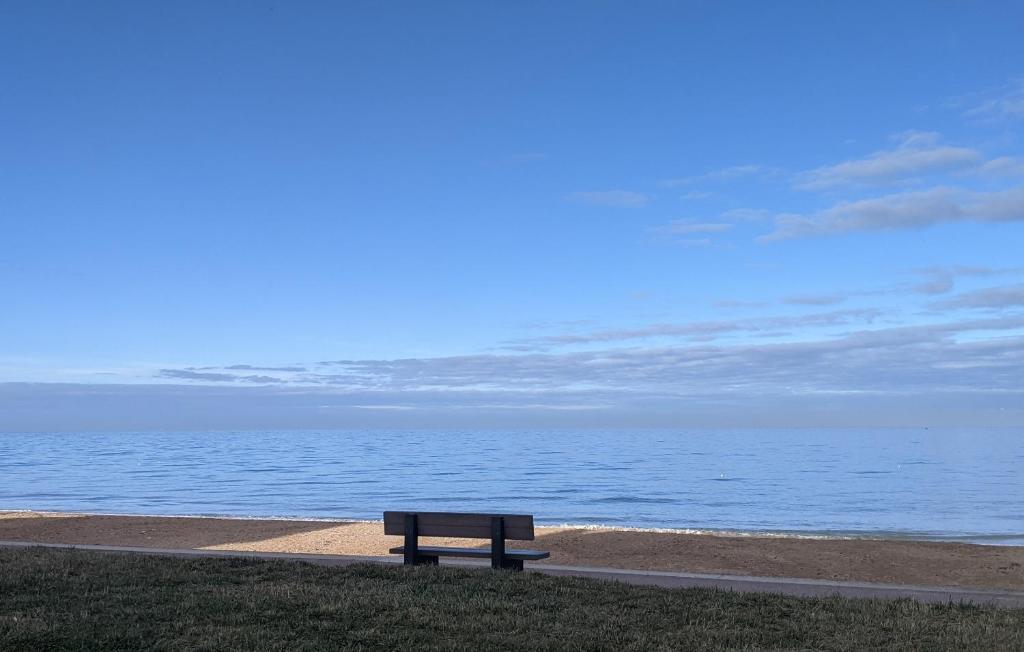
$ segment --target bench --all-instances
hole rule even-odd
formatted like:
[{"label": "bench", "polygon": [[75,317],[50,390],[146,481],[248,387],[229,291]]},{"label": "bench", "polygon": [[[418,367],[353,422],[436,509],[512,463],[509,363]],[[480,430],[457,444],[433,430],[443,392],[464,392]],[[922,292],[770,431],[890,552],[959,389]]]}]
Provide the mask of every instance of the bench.
[{"label": "bench", "polygon": [[[550,552],[530,550],[510,550],[505,547],[505,540],[535,540],[532,515],[384,511],[384,529],[386,535],[404,535],[406,544],[389,549],[391,553],[404,555],[404,565],[437,565],[440,557],[490,558],[492,567],[523,571],[523,562],[540,560],[550,557]],[[490,539],[491,543],[490,549],[419,546],[418,536]]]}]

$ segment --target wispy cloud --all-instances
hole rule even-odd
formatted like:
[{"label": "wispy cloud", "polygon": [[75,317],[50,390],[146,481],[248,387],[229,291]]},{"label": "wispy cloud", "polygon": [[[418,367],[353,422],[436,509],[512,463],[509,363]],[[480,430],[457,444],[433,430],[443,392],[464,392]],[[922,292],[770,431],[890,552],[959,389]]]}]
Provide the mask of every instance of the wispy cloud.
[{"label": "wispy cloud", "polygon": [[984,288],[962,293],[949,299],[929,304],[934,309],[999,309],[1024,307],[1024,284],[1016,284],[1014,285]]},{"label": "wispy cloud", "polygon": [[788,296],[782,299],[782,303],[793,305],[804,305],[815,306],[832,305],[840,303],[847,299],[849,295],[838,293],[829,293],[827,294],[805,294]]},{"label": "wispy cloud", "polygon": [[778,240],[800,237],[838,234],[854,232],[920,228],[948,222],[1001,222],[1024,221],[1024,187],[992,192],[977,192],[945,187],[937,187],[922,191],[892,194],[876,198],[841,203],[814,214],[780,214],[775,219],[775,230],[761,239]]},{"label": "wispy cloud", "polygon": [[675,324],[658,324],[630,329],[609,329],[583,333],[572,333],[517,340],[508,343],[516,347],[531,346],[536,350],[545,350],[551,347],[646,339],[662,337],[678,338],[695,342],[710,341],[725,335],[741,333],[780,334],[788,329],[815,327],[825,327],[870,322],[882,314],[878,309],[855,309],[796,316],[781,316],[739,320],[706,321]]},{"label": "wispy cloud", "polygon": [[222,368],[229,370],[267,371],[280,372],[300,372],[307,371],[307,368],[302,366],[256,366],[244,364],[237,364]]},{"label": "wispy cloud", "polygon": [[[357,378],[380,378],[378,389],[410,391],[475,388],[482,391],[509,390],[535,391],[549,388],[565,391],[626,392],[634,396],[646,392],[707,395],[814,394],[825,392],[935,392],[958,389],[988,392],[1020,391],[1019,379],[1024,373],[1024,337],[1011,333],[1024,327],[1024,317],[972,320],[916,326],[855,331],[835,337],[784,343],[613,349],[553,354],[460,356],[428,359],[346,361],[343,366]],[[1011,331],[1009,336],[979,341],[958,339],[960,333]],[[338,382],[350,387],[352,382],[340,374]],[[887,371],[883,374],[877,373],[881,364]]]},{"label": "wispy cloud", "polygon": [[157,377],[176,379],[216,382],[234,381],[238,377],[234,374],[192,371],[187,369],[160,369]]},{"label": "wispy cloud", "polygon": [[692,176],[664,180],[661,185],[668,187],[680,187],[705,182],[720,182],[776,172],[773,168],[768,168],[760,165],[748,164],[727,167]]},{"label": "wispy cloud", "polygon": [[624,190],[609,190],[607,191],[597,191],[575,192],[567,196],[568,200],[574,202],[595,205],[621,207],[642,207],[647,205],[652,198],[646,193]]},{"label": "wispy cloud", "polygon": [[708,222],[698,223],[682,220],[672,222],[668,225],[656,228],[656,232],[668,234],[718,233],[727,231],[733,228],[733,224],[720,222],[710,223]]},{"label": "wispy cloud", "polygon": [[213,371],[217,370],[234,371],[262,371],[285,372],[300,372],[307,371],[307,368],[303,366],[261,366],[245,364],[233,364],[235,365],[222,366],[187,367],[186,371]]},{"label": "wispy cloud", "polygon": [[713,305],[718,308],[730,309],[745,308],[758,308],[767,306],[772,303],[768,301],[734,300],[735,299],[721,299],[713,302]]},{"label": "wispy cloud", "polygon": [[992,177],[1024,177],[1024,158],[1013,156],[1002,156],[990,160],[981,165],[978,171],[979,174]]},{"label": "wispy cloud", "polygon": [[[731,424],[737,415],[749,415],[750,425],[823,423],[807,418],[826,404],[829,425],[899,421],[921,425],[923,413],[947,423],[951,413],[973,424],[1024,418],[1024,393],[1019,385],[1024,372],[1024,315],[1001,317],[850,331],[793,341],[620,348],[554,353],[464,355],[428,358],[341,360],[324,364],[329,373],[307,373],[303,382],[277,385],[200,380],[174,369],[162,377],[196,382],[144,385],[29,383],[0,383],[0,429],[138,429],[341,427],[346,425],[435,426],[603,425],[607,428],[611,417],[621,417],[620,424],[679,425],[707,408],[705,424]],[[550,415],[584,415],[597,411],[595,420],[550,420]],[[60,409],[39,412],[41,400]],[[513,413],[505,422],[494,411]],[[976,334],[998,334],[981,340]]]},{"label": "wispy cloud", "polygon": [[235,382],[269,384],[277,384],[286,382],[283,378],[261,375],[246,375],[222,373],[195,371],[190,369],[160,369],[156,377],[170,379],[209,382]]},{"label": "wispy cloud", "polygon": [[732,209],[724,211],[720,216],[722,220],[729,221],[758,222],[769,220],[774,217],[774,213],[766,209],[740,208],[738,209]]},{"label": "wispy cloud", "polygon": [[699,200],[706,199],[711,197],[715,194],[707,191],[692,190],[685,193],[681,196],[682,199],[687,200]]},{"label": "wispy cloud", "polygon": [[910,285],[910,289],[916,293],[930,295],[945,294],[953,289],[956,279],[960,277],[982,277],[1019,271],[1015,269],[983,267],[979,266],[970,266],[954,265],[942,267],[933,267],[916,270],[919,275],[923,276],[925,280]]},{"label": "wispy cloud", "polygon": [[996,120],[1019,119],[1024,118],[1024,80],[1017,80],[999,88],[977,95],[972,98],[961,98],[954,103],[963,105],[963,116],[971,119],[988,120]]},{"label": "wispy cloud", "polygon": [[710,247],[715,244],[711,238],[681,238],[673,241],[674,244],[685,248],[699,248]]},{"label": "wispy cloud", "polygon": [[927,279],[919,283],[914,284],[912,287],[915,292],[928,295],[935,295],[947,293],[953,289],[955,280],[955,275],[945,270],[938,269],[925,272]]},{"label": "wispy cloud", "polygon": [[848,161],[815,169],[798,175],[796,184],[797,188],[808,190],[818,190],[848,185],[890,183],[918,177],[923,174],[954,169],[976,164],[982,160],[981,152],[971,148],[939,145],[939,135],[931,132],[908,132],[899,136],[900,141],[894,149],[878,151],[865,158]]},{"label": "wispy cloud", "polygon": [[[789,295],[780,299],[778,303],[789,305],[805,305],[812,306],[833,305],[855,298],[913,294],[934,296],[948,293],[953,290],[957,280],[963,277],[987,277],[1011,274],[1019,274],[1024,268],[997,268],[981,266],[947,265],[911,270],[919,279],[914,281],[894,283],[882,286],[857,289],[846,289],[820,293],[809,293]],[[716,301],[713,305],[724,308],[761,307],[772,305],[773,301]]]},{"label": "wispy cloud", "polygon": [[711,237],[691,237],[695,236],[704,236],[726,232],[733,228],[734,224],[719,222],[694,222],[683,220],[677,220],[670,224],[650,229],[652,233],[678,246],[689,248],[697,248],[712,247],[715,243]]}]

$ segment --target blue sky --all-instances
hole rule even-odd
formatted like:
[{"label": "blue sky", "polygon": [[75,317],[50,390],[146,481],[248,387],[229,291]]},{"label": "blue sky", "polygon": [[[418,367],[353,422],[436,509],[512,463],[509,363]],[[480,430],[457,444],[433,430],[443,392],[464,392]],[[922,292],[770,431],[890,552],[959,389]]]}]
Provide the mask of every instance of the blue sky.
[{"label": "blue sky", "polygon": [[610,3],[6,3],[0,23],[0,429],[410,426],[1024,425],[1024,81],[1023,8],[1017,3]]}]

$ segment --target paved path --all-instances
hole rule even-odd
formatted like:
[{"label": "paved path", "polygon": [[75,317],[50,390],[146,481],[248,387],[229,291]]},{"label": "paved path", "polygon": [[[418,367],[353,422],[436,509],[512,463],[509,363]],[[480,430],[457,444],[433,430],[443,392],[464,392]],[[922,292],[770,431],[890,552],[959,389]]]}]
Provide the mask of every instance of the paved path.
[{"label": "paved path", "polygon": [[[961,602],[1009,607],[1024,608],[1024,592],[956,587],[929,587],[908,585],[784,578],[629,570],[606,568],[540,564],[529,566],[530,570],[550,575],[583,577],[670,588],[704,587],[745,592],[761,592],[814,597],[837,595],[858,598],[910,598],[929,603]],[[362,563],[399,564],[402,558],[396,556],[382,557],[187,549],[174,549],[0,541],[0,547],[35,547],[88,550],[115,553],[131,553],[183,557],[219,557],[298,561],[329,566],[341,566]],[[445,564],[466,567],[489,567],[485,562],[460,561]]]}]

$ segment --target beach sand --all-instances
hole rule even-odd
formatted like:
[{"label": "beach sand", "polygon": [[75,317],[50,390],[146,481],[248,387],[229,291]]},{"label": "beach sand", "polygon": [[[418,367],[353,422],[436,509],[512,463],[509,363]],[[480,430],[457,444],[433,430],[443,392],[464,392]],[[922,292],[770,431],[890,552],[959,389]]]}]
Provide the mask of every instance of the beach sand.
[{"label": "beach sand", "polygon": [[[536,542],[509,543],[511,547],[523,547],[550,551],[552,564],[709,573],[912,584],[917,585],[1024,589],[1024,547],[894,540],[793,538],[557,527],[538,527]],[[401,538],[384,536],[381,522],[355,522],[91,515],[31,512],[0,512],[0,540],[123,546],[387,556],[389,547],[402,544]],[[423,545],[489,546],[487,541],[423,538]]]}]

